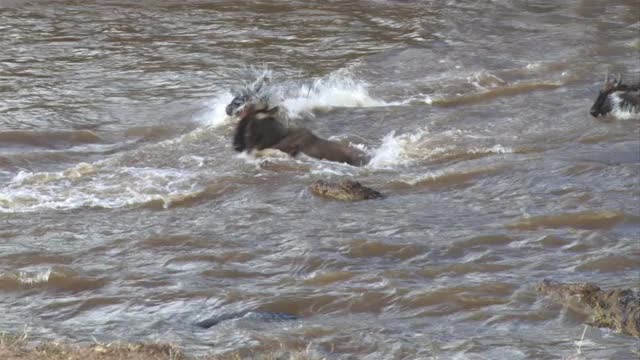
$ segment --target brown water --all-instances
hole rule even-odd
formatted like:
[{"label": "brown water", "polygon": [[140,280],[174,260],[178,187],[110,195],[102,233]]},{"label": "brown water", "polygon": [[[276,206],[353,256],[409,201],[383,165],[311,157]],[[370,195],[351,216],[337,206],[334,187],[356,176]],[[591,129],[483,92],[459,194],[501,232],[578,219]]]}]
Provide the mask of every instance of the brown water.
[{"label": "brown water", "polygon": [[[588,112],[606,71],[623,73],[627,79],[640,79],[640,8],[635,0],[459,2],[349,1],[314,2],[176,1],[15,1],[0,2],[0,331],[20,331],[26,326],[32,338],[74,341],[174,341],[193,354],[297,348],[327,359],[465,359],[638,358],[638,341],[603,329],[589,328],[579,349],[586,316],[535,293],[533,286],[544,278],[570,282],[592,281],[605,287],[640,286],[640,148],[638,119],[593,119]],[[223,115],[232,87],[251,79],[250,66],[270,68],[290,114],[320,135],[360,143],[375,157],[369,166],[358,168],[301,157],[295,160],[269,153],[256,156],[236,155],[229,144],[234,122]],[[387,199],[352,203],[331,202],[312,196],[307,188],[316,179],[355,178],[387,195]],[[195,327],[196,321],[247,310],[296,314],[300,320],[269,322],[249,317],[224,321],[208,330]]]}]

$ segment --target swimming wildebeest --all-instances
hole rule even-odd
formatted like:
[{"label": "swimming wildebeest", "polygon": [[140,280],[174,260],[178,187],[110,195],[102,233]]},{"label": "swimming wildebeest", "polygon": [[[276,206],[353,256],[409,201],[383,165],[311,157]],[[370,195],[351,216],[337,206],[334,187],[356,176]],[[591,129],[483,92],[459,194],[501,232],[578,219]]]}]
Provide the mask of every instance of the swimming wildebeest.
[{"label": "swimming wildebeest", "polygon": [[633,85],[622,84],[622,75],[614,76],[612,80],[607,73],[604,84],[590,110],[590,114],[595,117],[604,116],[610,113],[617,117],[623,118],[640,116],[640,82]]},{"label": "swimming wildebeest", "polygon": [[341,143],[323,139],[317,136],[307,129],[302,127],[288,126],[288,119],[285,111],[278,106],[272,105],[273,101],[268,93],[261,93],[265,79],[256,81],[253,85],[235,93],[235,97],[226,108],[226,113],[230,116],[238,116],[240,120],[236,127],[233,142],[234,149],[239,152],[252,150],[275,149],[282,151],[294,157],[302,153],[314,158],[345,163],[355,166],[361,166],[368,162],[369,158],[363,151]]}]

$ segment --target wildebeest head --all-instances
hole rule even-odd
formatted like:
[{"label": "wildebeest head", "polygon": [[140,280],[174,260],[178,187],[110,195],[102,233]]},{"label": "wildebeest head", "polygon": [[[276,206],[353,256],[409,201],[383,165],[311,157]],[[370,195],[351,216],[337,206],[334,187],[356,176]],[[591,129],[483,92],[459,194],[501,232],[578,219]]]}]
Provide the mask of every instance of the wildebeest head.
[{"label": "wildebeest head", "polygon": [[613,110],[613,105],[611,102],[610,94],[615,91],[619,90],[623,87],[622,82],[622,75],[615,76],[611,80],[608,73],[606,74],[604,84],[601,90],[600,90],[597,98],[590,110],[590,114],[595,117],[602,115],[602,117]]},{"label": "wildebeest head", "polygon": [[225,111],[228,116],[236,116],[243,112],[248,105],[253,104],[254,107],[264,102],[266,107],[268,100],[266,94],[261,93],[264,84],[267,80],[266,76],[262,76],[253,83],[231,92],[234,96],[233,100],[226,106]]}]

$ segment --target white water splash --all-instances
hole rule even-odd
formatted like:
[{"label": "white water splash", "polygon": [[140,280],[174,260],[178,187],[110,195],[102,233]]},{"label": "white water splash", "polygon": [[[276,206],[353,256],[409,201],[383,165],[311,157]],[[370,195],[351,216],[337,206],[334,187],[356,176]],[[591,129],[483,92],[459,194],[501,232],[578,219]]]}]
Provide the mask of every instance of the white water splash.
[{"label": "white water splash", "polygon": [[354,175],[345,167],[350,166],[345,164],[341,168],[336,166],[332,166],[332,164],[324,164],[327,166],[321,166],[311,170],[310,173],[311,175],[332,176],[350,176]]},{"label": "white water splash", "polygon": [[467,81],[476,88],[480,90],[485,90],[494,88],[506,85],[505,81],[494,74],[486,70],[481,70],[483,71],[476,72],[467,77]]},{"label": "white water splash", "polygon": [[414,186],[417,184],[429,180],[435,180],[457,172],[453,170],[436,170],[426,173],[427,174],[422,174],[416,177],[398,180],[410,186]]},{"label": "white water splash", "polygon": [[[368,85],[364,82],[355,80],[348,76],[334,75],[315,80],[310,84],[295,84],[291,85],[275,84],[268,84],[271,89],[262,92],[267,92],[287,109],[288,116],[293,119],[303,116],[312,116],[314,111],[327,111],[336,107],[372,107],[393,105],[371,97],[368,92]],[[229,120],[224,108],[234,99],[230,91],[216,94],[207,104],[207,109],[195,120],[207,126],[217,127]]]},{"label": "white water splash", "polygon": [[315,110],[326,111],[335,107],[370,107],[383,106],[387,105],[384,101],[378,100],[371,97],[368,92],[366,83],[356,81],[349,77],[330,76],[326,79],[320,79],[316,80],[310,85],[302,85],[292,90],[282,102],[288,111],[288,115],[293,118],[298,117],[304,114],[309,114]]},{"label": "white water splash", "polygon": [[468,153],[475,154],[493,153],[500,154],[513,153],[513,149],[509,147],[505,147],[499,144],[497,144],[490,148],[474,148],[467,150]]},{"label": "white water splash", "polygon": [[465,134],[459,130],[451,130],[436,134],[432,134],[426,129],[421,129],[417,132],[397,135],[393,131],[384,137],[380,146],[369,152],[374,155],[366,167],[373,169],[388,169],[397,168],[410,165],[416,161],[431,159],[435,157],[447,156],[447,154],[502,154],[513,153],[513,149],[499,144],[494,145],[490,147],[469,147],[464,139],[473,139],[475,136],[471,134]]},{"label": "white water splash", "polygon": [[48,282],[52,274],[52,269],[48,267],[48,269],[36,271],[22,271],[15,273],[10,272],[8,273],[0,273],[0,278],[4,277],[7,278],[13,279],[21,284],[27,285],[31,285],[44,283]]},{"label": "white water splash", "polygon": [[217,94],[214,98],[207,103],[207,110],[194,119],[203,125],[213,127],[217,127],[223,124],[227,121],[228,117],[225,111],[226,106],[234,99],[233,95],[229,92],[225,92],[223,93]]},{"label": "white water splash", "polygon": [[413,134],[403,134],[396,136],[394,130],[383,138],[382,143],[377,149],[373,151],[373,157],[367,165],[367,167],[378,169],[388,169],[409,164],[413,161],[410,155],[411,148],[415,146],[429,131],[421,130]]},{"label": "white water splash", "polygon": [[406,106],[412,104],[421,104],[432,105],[434,101],[438,101],[440,97],[436,96],[435,98],[430,95],[425,94],[419,93],[415,95],[402,100],[388,102],[384,104],[387,106]]},{"label": "white water splash", "polygon": [[48,269],[40,272],[32,273],[20,272],[18,278],[21,283],[30,285],[35,284],[44,283],[48,282],[52,273],[52,269]]}]

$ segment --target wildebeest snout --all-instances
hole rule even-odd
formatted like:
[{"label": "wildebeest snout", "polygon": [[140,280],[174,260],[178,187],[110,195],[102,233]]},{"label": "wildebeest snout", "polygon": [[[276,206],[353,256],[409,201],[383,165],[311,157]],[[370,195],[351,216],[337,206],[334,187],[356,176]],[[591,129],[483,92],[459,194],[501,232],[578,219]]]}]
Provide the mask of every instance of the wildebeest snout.
[{"label": "wildebeest snout", "polygon": [[246,104],[246,103],[249,99],[249,97],[245,95],[241,95],[237,96],[226,106],[225,111],[228,116],[234,115],[242,106]]}]

